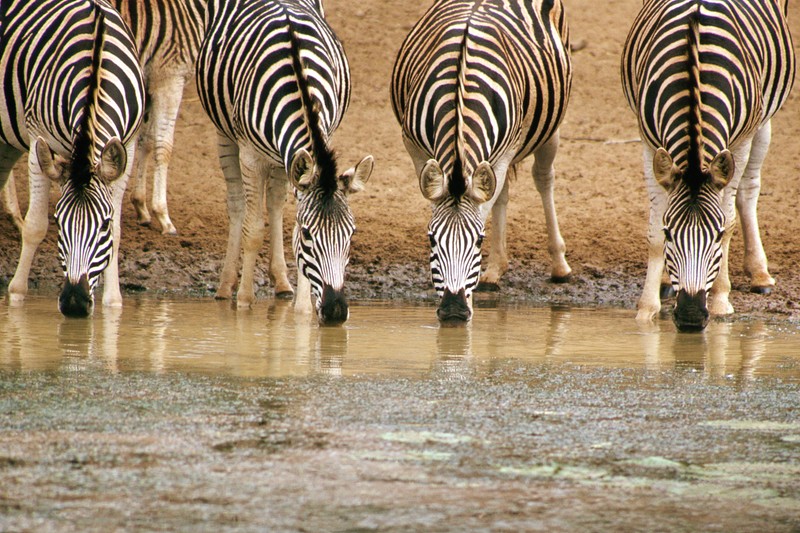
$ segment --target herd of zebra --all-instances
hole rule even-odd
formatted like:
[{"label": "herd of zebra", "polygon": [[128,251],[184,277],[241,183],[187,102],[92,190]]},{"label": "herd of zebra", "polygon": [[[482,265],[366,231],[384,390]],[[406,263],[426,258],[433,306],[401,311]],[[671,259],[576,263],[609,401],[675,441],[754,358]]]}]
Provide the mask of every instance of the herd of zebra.
[{"label": "herd of zebra", "polygon": [[[47,232],[50,182],[61,186],[54,214],[58,227],[58,255],[66,277],[58,307],[64,315],[90,316],[97,279],[104,274],[103,305],[121,305],[117,263],[122,198],[130,175],[134,177],[131,196],[141,224],[151,222],[145,197],[147,159],[154,156],[151,209],[163,233],[175,233],[166,205],[166,180],[175,123],[184,85],[194,75],[203,108],[217,129],[219,160],[226,183],[229,226],[228,244],[217,294],[247,308],[255,299],[253,280],[257,254],[264,241],[264,202],[269,213],[271,248],[269,271],[276,293],[292,294],[282,243],[282,210],[290,187],[298,202],[292,241],[298,276],[295,306],[300,312],[315,312],[321,324],[339,324],[349,318],[343,283],[355,222],[347,197],[363,189],[374,167],[371,155],[342,173],[329,139],[348,109],[351,77],[343,47],[326,21],[321,0],[0,0],[0,189],[22,236],[20,259],[7,293],[11,303],[25,300],[33,255]],[[787,0],[646,0],[627,37],[621,61],[622,87],[641,130],[645,181],[650,202],[648,267],[636,319],[649,322],[657,315],[665,288],[677,294],[673,318],[679,330],[703,330],[711,315],[731,313],[727,251],[738,211],[745,243],[745,266],[753,291],[768,292],[775,282],[768,272],[756,216],[761,167],[770,139],[770,120],[786,100],[794,81],[795,59],[787,22]],[[508,267],[505,231],[509,179],[520,161],[533,154],[533,179],[544,206],[553,281],[565,281],[571,276],[554,204],[554,160],[573,79],[567,17],[562,0],[437,0],[409,32],[398,53],[391,78],[391,103],[423,194],[433,207],[429,227],[431,276],[440,300],[436,315],[443,322],[471,320],[473,292],[479,284],[496,285]],[[23,220],[17,206],[11,168],[28,151],[29,207]],[[485,224],[491,211],[492,246],[483,275],[480,260]]]}]

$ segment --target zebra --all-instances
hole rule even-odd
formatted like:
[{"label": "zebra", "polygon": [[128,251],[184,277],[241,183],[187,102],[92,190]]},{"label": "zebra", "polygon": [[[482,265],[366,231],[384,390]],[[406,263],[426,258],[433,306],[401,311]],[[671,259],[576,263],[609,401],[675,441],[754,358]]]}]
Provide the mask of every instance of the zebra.
[{"label": "zebra", "polygon": [[[553,281],[565,282],[571,273],[558,223],[554,201],[554,160],[559,143],[558,130],[568,103],[572,80],[568,25],[562,2],[555,0],[437,0],[409,32],[398,53],[392,74],[391,97],[394,115],[402,127],[403,142],[415,166],[422,194],[432,205],[432,216],[428,228],[432,282],[441,300],[436,314],[441,322],[463,322],[472,319],[472,293],[479,282],[493,288],[508,268],[505,231],[509,181],[507,174],[527,156],[534,153],[533,179],[544,206]],[[492,214],[492,245],[484,275],[480,275],[484,225],[490,210]]]},{"label": "zebra", "polygon": [[226,180],[228,213],[230,219],[227,249],[216,298],[231,298],[236,283],[238,259],[243,246],[241,280],[236,297],[237,307],[250,307],[255,299],[253,284],[256,256],[264,238],[262,201],[265,193],[270,225],[270,276],[277,296],[292,296],[283,249],[282,215],[288,184],[292,184],[298,204],[292,242],[298,269],[295,311],[310,314],[312,294],[320,324],[339,324],[348,318],[349,310],[343,289],[350,244],[355,227],[347,196],[363,189],[373,169],[373,156],[365,156],[357,165],[338,176],[336,155],[327,142],[348,108],[350,92],[349,67],[342,46],[327,23],[319,3],[311,0],[231,0],[208,3],[206,34],[199,53],[196,79],[201,103],[218,130],[220,164]]},{"label": "zebra", "polygon": [[151,215],[148,210],[146,198],[146,171],[149,158],[153,157],[153,186],[151,202],[152,212],[163,234],[176,235],[177,231],[169,215],[167,201],[167,172],[172,153],[175,125],[185,85],[194,75],[196,60],[204,30],[203,26],[207,0],[113,0],[113,4],[131,29],[138,47],[146,88],[145,118],[137,143],[137,152],[132,165],[132,177],[131,198],[139,224],[147,226],[151,225]]},{"label": "zebra", "polygon": [[770,119],[786,101],[794,81],[795,59],[786,17],[787,3],[774,0],[648,0],[635,20],[624,47],[621,64],[623,90],[631,108],[637,115],[643,141],[644,174],[650,202],[648,238],[649,255],[646,279],[638,304],[637,321],[650,322],[660,310],[659,287],[665,264],[672,289],[677,293],[673,319],[679,330],[703,330],[712,316],[733,313],[729,298],[728,249],[738,213],[741,218],[745,250],[744,266],[753,292],[768,293],[774,285],[759,233],[756,211],[761,181],[761,167],[771,139]]},{"label": "zebra", "polygon": [[142,119],[144,87],[136,49],[129,31],[117,12],[104,2],[93,0],[4,0],[0,5],[0,164],[0,187],[4,186],[16,161],[27,151],[30,188],[29,206],[22,226],[22,244],[19,263],[8,288],[8,296],[12,305],[23,301],[28,291],[28,277],[35,252],[47,231],[50,181],[60,184],[60,197],[54,210],[58,230],[58,253],[65,276],[65,283],[59,298],[59,310],[67,316],[89,316],[93,309],[95,288],[101,273],[105,274],[103,305],[118,306],[122,304],[118,275],[117,252],[119,244],[121,203],[128,177],[127,164],[133,153],[136,134]]}]

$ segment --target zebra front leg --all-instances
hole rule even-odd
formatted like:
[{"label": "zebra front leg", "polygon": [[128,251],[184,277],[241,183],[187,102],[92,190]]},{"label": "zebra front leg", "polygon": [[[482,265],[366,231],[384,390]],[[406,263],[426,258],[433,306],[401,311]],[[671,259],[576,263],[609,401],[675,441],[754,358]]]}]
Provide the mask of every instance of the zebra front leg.
[{"label": "zebra front leg", "polygon": [[506,221],[508,198],[509,181],[515,174],[515,166],[510,166],[507,170],[503,186],[492,208],[491,247],[487,262],[487,269],[481,277],[478,290],[491,291],[499,290],[499,280],[508,271],[508,264],[506,232]]},{"label": "zebra front leg", "polygon": [[[130,174],[130,168],[118,179],[111,183],[112,201],[114,209],[112,220],[112,254],[109,263],[104,272],[103,303],[104,307],[121,307],[123,302],[120,288],[118,263],[121,234],[121,217],[122,205]],[[128,160],[134,157],[137,142],[132,141],[127,149]]]},{"label": "zebra front leg", "polygon": [[241,249],[242,229],[244,217],[244,191],[239,163],[239,149],[237,144],[224,135],[218,134],[218,153],[221,167],[226,183],[226,200],[229,219],[229,232],[225,257],[217,291],[215,295],[215,299],[230,299],[236,287],[238,278],[238,271]]},{"label": "zebra front leg", "polygon": [[239,159],[244,195],[244,216],[241,235],[242,241],[242,271],[239,289],[237,293],[237,308],[250,308],[255,302],[254,278],[257,256],[263,244],[265,235],[263,210],[264,204],[265,182],[268,178],[268,169],[263,161],[262,156],[256,152],[254,148],[249,147],[240,151]]},{"label": "zebra front leg", "polygon": [[636,320],[640,322],[650,322],[657,316],[661,308],[660,290],[665,261],[664,252],[665,239],[663,222],[668,200],[666,191],[657,183],[653,171],[653,161],[654,151],[645,145],[643,158],[645,182],[650,205],[648,230],[647,234],[648,244],[648,255],[647,272],[641,296],[638,301]]},{"label": "zebra front leg", "polygon": [[311,289],[310,280],[298,270],[297,279],[297,291],[294,302],[295,312],[297,313],[310,315],[313,309],[312,304]]},{"label": "zebra front leg", "polygon": [[266,198],[270,229],[270,259],[269,276],[275,292],[277,298],[291,299],[294,293],[288,278],[288,271],[285,256],[283,230],[283,211],[288,188],[288,181],[283,172],[273,170],[268,180],[267,187],[267,198]]},{"label": "zebra front leg", "polygon": [[731,288],[728,263],[729,259],[729,246],[733,233],[733,225],[723,234],[722,251],[719,273],[711,288],[708,299],[707,306],[709,314],[714,315],[724,315],[733,313],[734,309],[729,300],[729,296]]},{"label": "zebra front leg", "polygon": [[169,216],[167,200],[167,184],[168,170],[172,155],[175,125],[181,101],[185,80],[183,76],[171,76],[165,84],[150,88],[152,95],[151,116],[155,124],[150,133],[154,138],[154,161],[152,198],[151,203],[153,215],[160,225],[162,235],[176,235],[177,231]]},{"label": "zebra front leg", "polygon": [[152,132],[154,125],[152,118],[148,111],[149,118],[142,125],[138,138],[137,147],[131,165],[131,170],[132,182],[130,199],[137,216],[137,224],[148,227],[151,223],[151,217],[148,209],[146,200],[147,184],[147,178],[146,173],[148,164],[153,148],[153,136]]},{"label": "zebra front leg", "polygon": [[750,289],[752,293],[769,294],[775,284],[774,278],[769,274],[767,260],[760,234],[757,216],[757,206],[761,185],[761,168],[769,147],[771,136],[771,125],[768,121],[755,135],[751,145],[749,158],[743,175],[738,188],[736,199],[736,208],[740,216],[744,243],[744,269],[750,280]]},{"label": "zebra front leg", "polygon": [[557,131],[548,141],[534,152],[535,158],[533,169],[534,182],[542,200],[548,236],[548,249],[551,259],[552,266],[551,271],[551,279],[555,282],[566,282],[571,274],[571,269],[568,264],[565,257],[566,246],[560,232],[554,201],[554,188],[555,172],[553,164],[559,144],[559,135]]},{"label": "zebra front leg", "polygon": [[28,158],[29,182],[29,206],[23,223],[22,236],[22,244],[19,261],[14,275],[8,287],[8,297],[11,304],[17,304],[23,302],[28,292],[28,280],[32,263],[36,252],[48,229],[48,214],[49,196],[51,180],[43,173],[35,155],[32,151]]}]

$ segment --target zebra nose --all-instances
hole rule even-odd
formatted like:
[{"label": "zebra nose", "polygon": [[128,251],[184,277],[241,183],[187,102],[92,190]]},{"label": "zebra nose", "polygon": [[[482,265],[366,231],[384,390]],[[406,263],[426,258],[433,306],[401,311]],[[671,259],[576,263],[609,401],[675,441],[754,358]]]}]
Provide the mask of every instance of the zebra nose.
[{"label": "zebra nose", "polygon": [[461,288],[458,293],[452,293],[449,289],[445,289],[442,300],[437,310],[437,316],[441,323],[453,323],[466,322],[471,318],[471,314],[465,293],[465,289]]},{"label": "zebra nose", "polygon": [[709,314],[706,303],[706,291],[702,290],[691,296],[686,290],[681,289],[677,296],[675,308],[673,314],[673,320],[679,331],[700,331],[704,329],[709,321]]},{"label": "zebra nose", "polygon": [[83,274],[77,284],[67,279],[59,297],[59,309],[63,315],[69,317],[84,318],[91,314],[93,306],[93,300],[87,275]]},{"label": "zebra nose", "polygon": [[339,325],[345,322],[349,316],[349,307],[343,290],[338,290],[334,289],[329,285],[324,285],[323,292],[318,317],[321,325]]}]

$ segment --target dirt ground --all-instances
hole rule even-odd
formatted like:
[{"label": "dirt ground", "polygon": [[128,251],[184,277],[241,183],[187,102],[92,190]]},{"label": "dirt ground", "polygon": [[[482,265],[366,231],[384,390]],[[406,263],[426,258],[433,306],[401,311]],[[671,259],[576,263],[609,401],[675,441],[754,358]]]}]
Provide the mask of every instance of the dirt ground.
[{"label": "dirt ground", "polygon": [[[567,7],[574,41],[585,41],[587,47],[573,54],[575,73],[571,102],[561,130],[562,142],[557,159],[556,202],[568,259],[574,271],[572,282],[558,286],[549,282],[543,212],[528,169],[512,184],[508,218],[511,267],[499,293],[490,297],[543,304],[635,306],[645,275],[647,201],[641,171],[641,150],[635,118],[624,101],[619,78],[619,58],[628,29],[641,4],[640,0],[621,0],[599,4],[593,0],[568,0]],[[403,38],[430,3],[426,0],[392,3],[390,10],[384,0],[325,0],[328,19],[343,42],[351,64],[353,91],[351,107],[333,141],[345,169],[366,154],[375,156],[376,166],[366,191],[354,197],[352,204],[359,230],[354,240],[348,286],[353,298],[421,298],[431,297],[426,230],[430,209],[420,193],[410,160],[405,152],[389,101],[389,81],[395,56]],[[193,85],[187,88],[178,123],[168,194],[171,217],[180,234],[176,237],[163,237],[156,228],[138,227],[130,201],[124,205],[120,268],[123,290],[210,296],[216,287],[224,253],[227,229],[223,178],[216,158],[215,131],[202,110]],[[742,268],[742,241],[737,234],[731,248],[732,302],[739,316],[765,316],[775,319],[800,319],[800,278],[797,249],[800,241],[797,140],[800,129],[800,94],[796,91],[773,122],[773,142],[765,166],[760,210],[761,229],[772,274],[779,284],[769,297],[751,295]],[[56,256],[56,231],[53,225],[33,264],[31,286],[46,290],[60,284],[61,273]],[[0,286],[5,287],[13,275],[19,252],[18,233],[8,219],[0,216]],[[264,259],[257,275],[261,297],[272,297]],[[284,219],[287,246],[293,220],[293,200],[289,200]],[[795,36],[800,34],[800,17],[795,6],[790,13]],[[25,183],[19,183],[20,195],[25,204]],[[294,274],[293,258],[289,257],[290,277]]]}]

